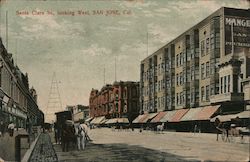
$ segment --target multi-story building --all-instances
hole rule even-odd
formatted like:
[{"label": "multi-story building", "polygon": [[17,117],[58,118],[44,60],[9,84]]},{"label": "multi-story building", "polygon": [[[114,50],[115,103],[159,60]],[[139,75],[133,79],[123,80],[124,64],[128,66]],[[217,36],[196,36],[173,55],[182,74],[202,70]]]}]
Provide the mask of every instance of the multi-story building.
[{"label": "multi-story building", "polygon": [[132,121],[139,113],[139,82],[133,82],[129,81],[125,82],[121,81],[119,82],[114,82],[113,85],[108,85],[110,84],[105,85],[100,91],[93,89],[92,90],[90,94],[89,102],[90,112],[90,117],[97,117],[104,116],[109,119],[112,118],[128,118],[129,121]]},{"label": "multi-story building", "polygon": [[42,125],[44,118],[44,116],[41,110],[39,110],[36,100],[37,96],[34,89],[29,90],[28,74],[23,74],[18,67],[14,65],[14,60],[13,62],[12,54],[8,53],[3,44],[0,37],[0,103],[1,101],[0,108],[0,119],[5,121],[7,123],[13,121],[17,127],[25,127],[27,121],[35,125]]},{"label": "multi-story building", "polygon": [[243,92],[241,84],[248,85],[247,79],[250,75],[250,43],[250,10],[227,8],[223,7],[218,10],[158,50],[148,57],[141,61],[140,81],[141,103],[141,110],[144,112],[156,112],[168,110],[207,106],[213,104],[221,104],[221,111],[240,111],[244,109],[244,93],[249,95],[249,87],[247,92]]}]

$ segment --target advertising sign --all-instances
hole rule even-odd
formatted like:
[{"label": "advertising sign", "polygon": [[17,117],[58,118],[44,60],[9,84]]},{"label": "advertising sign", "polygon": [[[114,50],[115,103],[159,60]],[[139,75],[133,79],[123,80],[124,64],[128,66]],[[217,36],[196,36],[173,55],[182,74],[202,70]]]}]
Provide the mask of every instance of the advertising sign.
[{"label": "advertising sign", "polygon": [[[241,52],[245,49],[250,49],[250,18],[234,17],[225,17],[225,55],[233,53],[232,52],[232,43],[233,41],[234,48],[234,52],[237,53]],[[232,36],[232,32],[233,34],[233,39]]]}]

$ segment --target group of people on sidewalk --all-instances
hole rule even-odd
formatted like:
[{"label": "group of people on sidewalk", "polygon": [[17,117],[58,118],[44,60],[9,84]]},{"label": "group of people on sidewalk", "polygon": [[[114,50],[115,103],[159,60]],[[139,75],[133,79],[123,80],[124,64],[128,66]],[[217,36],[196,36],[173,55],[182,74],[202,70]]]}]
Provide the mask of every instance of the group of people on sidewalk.
[{"label": "group of people on sidewalk", "polygon": [[88,135],[88,128],[87,124],[83,121],[82,121],[79,123],[75,123],[72,121],[67,120],[61,126],[57,124],[54,127],[55,135],[55,139],[56,143],[60,143],[62,147],[62,151],[69,151],[70,144],[73,144],[74,149],[76,146],[78,150],[84,150],[88,141],[91,141],[90,137]]},{"label": "group of people on sidewalk", "polygon": [[13,137],[15,126],[13,122],[9,122],[8,127],[7,125],[2,119],[0,122],[0,137],[3,137],[5,135],[6,131],[7,130],[9,134],[10,137]]}]

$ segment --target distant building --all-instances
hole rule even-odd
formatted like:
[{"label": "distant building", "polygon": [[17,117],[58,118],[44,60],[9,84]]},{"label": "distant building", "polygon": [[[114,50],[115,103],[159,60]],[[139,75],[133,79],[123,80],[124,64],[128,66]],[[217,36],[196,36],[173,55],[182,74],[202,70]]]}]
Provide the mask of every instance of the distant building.
[{"label": "distant building", "polygon": [[89,108],[88,106],[80,105],[77,105],[73,106],[67,106],[66,109],[67,110],[71,112],[73,121],[75,122],[79,122],[79,121],[88,119],[89,117]]},{"label": "distant building", "polygon": [[104,116],[108,119],[113,118],[128,118],[129,121],[132,121],[139,113],[139,83],[137,82],[126,81],[128,82],[119,81],[121,82],[114,82],[113,85],[108,84],[103,87],[100,91],[93,89],[92,90],[90,94],[89,102],[90,112],[90,117],[97,117]]},{"label": "distant building", "polygon": [[244,111],[245,104],[249,104],[250,96],[249,80],[250,74],[250,10],[229,8],[223,7],[212,14],[202,21],[185,32],[143,60],[141,62],[140,80],[141,102],[141,112],[156,112],[188,108],[202,107],[212,105],[221,105],[220,110],[222,112]]}]

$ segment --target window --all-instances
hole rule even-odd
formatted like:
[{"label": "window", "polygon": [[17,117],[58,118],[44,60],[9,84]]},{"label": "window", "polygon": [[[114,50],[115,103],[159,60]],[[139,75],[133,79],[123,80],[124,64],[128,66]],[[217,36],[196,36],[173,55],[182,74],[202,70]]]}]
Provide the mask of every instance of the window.
[{"label": "window", "polygon": [[205,40],[201,41],[201,56],[204,56],[205,54],[205,50],[204,52],[205,48],[204,41]]},{"label": "window", "polygon": [[205,69],[204,64],[205,63],[201,64],[201,78],[204,79],[205,77]]},{"label": "window", "polygon": [[179,62],[180,60],[179,64],[182,65],[183,63],[183,54],[181,52],[180,55]]},{"label": "window", "polygon": [[179,74],[177,74],[176,77],[176,83],[178,87],[179,84]]},{"label": "window", "polygon": [[227,76],[224,76],[224,93],[228,92],[227,91]]},{"label": "window", "polygon": [[176,101],[177,105],[179,105],[179,95],[180,94],[176,93],[177,100]]},{"label": "window", "polygon": [[209,77],[210,68],[209,70],[210,66],[209,68],[209,62],[206,62],[206,77]]},{"label": "window", "polygon": [[205,96],[204,87],[201,87],[201,100],[204,101],[205,100]]},{"label": "window", "polygon": [[181,71],[179,78],[180,82],[179,80],[181,86],[183,83],[183,78],[182,73]]},{"label": "window", "polygon": [[214,95],[215,93],[215,91],[214,84],[211,84],[210,87],[210,95]]},{"label": "window", "polygon": [[195,69],[194,65],[192,66],[191,67],[191,80],[195,80]]},{"label": "window", "polygon": [[195,99],[195,89],[193,87],[191,90],[191,103],[194,103]]},{"label": "window", "polygon": [[230,87],[230,75],[228,75],[228,92],[231,92]]},{"label": "window", "polygon": [[223,77],[221,77],[220,80],[220,94],[224,93],[223,92]]},{"label": "window", "polygon": [[207,85],[206,88],[206,101],[209,101],[209,85]]},{"label": "window", "polygon": [[209,51],[209,38],[207,38],[206,41],[206,53],[210,52]]},{"label": "window", "polygon": [[176,65],[178,68],[179,64],[179,54],[177,54],[176,59]]}]

